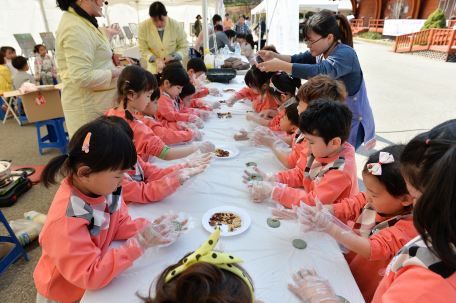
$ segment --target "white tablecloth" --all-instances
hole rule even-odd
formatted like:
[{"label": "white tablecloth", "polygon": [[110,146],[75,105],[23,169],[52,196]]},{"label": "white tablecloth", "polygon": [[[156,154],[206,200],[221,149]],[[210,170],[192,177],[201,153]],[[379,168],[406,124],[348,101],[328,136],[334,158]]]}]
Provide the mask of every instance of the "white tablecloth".
[{"label": "white tablecloth", "polygon": [[[240,235],[229,237],[221,237],[219,243],[225,251],[236,255],[244,260],[243,266],[251,276],[254,282],[256,298],[268,303],[287,302],[301,302],[287,287],[286,281],[291,277],[290,272],[299,270],[300,266],[313,266],[319,274],[327,277],[337,293],[353,303],[364,302],[347,264],[335,241],[325,234],[301,234],[297,224],[282,221],[279,228],[270,228],[265,221],[269,216],[267,208],[275,205],[271,200],[260,203],[253,203],[245,184],[240,181],[246,162],[255,161],[259,168],[267,172],[285,170],[269,149],[262,147],[252,147],[247,141],[235,142],[229,128],[252,128],[245,118],[246,111],[251,109],[250,102],[244,104],[238,103],[231,109],[222,104],[221,112],[231,112],[234,117],[219,119],[213,113],[205,124],[204,139],[212,141],[216,145],[232,145],[239,148],[241,154],[231,159],[216,159],[205,172],[189,180],[171,196],[159,202],[147,204],[131,203],[128,208],[132,218],[145,217],[154,218],[171,209],[176,213],[182,211],[188,213],[197,219],[198,225],[191,233],[184,235],[171,245],[161,249],[154,255],[147,254],[138,259],[133,266],[115,278],[106,286],[100,290],[86,291],[81,303],[122,302],[140,302],[136,296],[137,291],[142,295],[146,295],[154,279],[168,266],[175,263],[186,254],[195,250],[206,240],[210,233],[202,227],[201,218],[205,212],[215,207],[227,205],[239,207],[246,211],[253,221],[249,229]],[[242,76],[239,76],[228,85],[215,83],[208,85],[223,88],[228,87],[238,89],[244,86]],[[304,239],[308,244],[307,248],[302,250],[294,248],[291,242],[297,238]],[[171,165],[174,161],[161,161],[156,165],[163,167]],[[223,98],[206,97],[213,100],[220,100],[228,98],[232,93],[226,93]],[[124,242],[116,241],[111,247],[117,247]]]}]

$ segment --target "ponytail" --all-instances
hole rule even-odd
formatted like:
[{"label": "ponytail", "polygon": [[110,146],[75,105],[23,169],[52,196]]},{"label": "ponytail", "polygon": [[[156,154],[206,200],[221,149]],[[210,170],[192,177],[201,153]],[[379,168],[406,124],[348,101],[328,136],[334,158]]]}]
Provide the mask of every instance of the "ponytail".
[{"label": "ponytail", "polygon": [[[277,100],[280,100],[280,96],[284,93],[292,96],[290,97],[296,97],[296,93],[297,89],[301,86],[301,79],[293,77],[287,73],[282,71],[282,72],[277,73],[270,78],[270,82],[266,90],[269,95],[273,97]],[[272,82],[273,88],[271,85]]]},{"label": "ponytail", "polygon": [[68,11],[68,10],[71,5],[72,4],[76,2],[76,0],[56,0],[57,7],[58,7],[63,11]]},{"label": "ponytail", "polygon": [[312,19],[307,22],[307,26],[304,27],[304,36],[308,37],[307,36],[307,31],[310,30],[325,38],[331,33],[334,37],[335,41],[340,41],[348,46],[353,47],[353,39],[350,24],[348,20],[344,15],[340,14],[335,15],[328,11],[321,11],[313,15]]},{"label": "ponytail", "polygon": [[65,154],[63,155],[57,156],[51,159],[42,172],[41,177],[40,179],[42,184],[45,188],[49,188],[51,185],[55,185],[57,183],[56,180],[56,176],[59,172],[67,160],[69,161],[69,154]]}]

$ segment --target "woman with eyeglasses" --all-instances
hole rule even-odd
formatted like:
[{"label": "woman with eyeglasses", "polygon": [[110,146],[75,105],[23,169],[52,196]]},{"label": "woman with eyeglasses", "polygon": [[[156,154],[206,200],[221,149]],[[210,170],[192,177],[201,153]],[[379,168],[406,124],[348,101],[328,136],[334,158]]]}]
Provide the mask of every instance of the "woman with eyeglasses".
[{"label": "woman with eyeglasses", "polygon": [[345,100],[353,113],[352,128],[348,142],[357,149],[364,141],[364,153],[376,146],[374,117],[369,102],[361,68],[357,55],[353,48],[353,42],[350,24],[345,16],[341,14],[334,14],[326,11],[322,11],[315,14],[304,29],[305,42],[308,48],[306,52],[294,55],[282,55],[268,51],[258,51],[265,61],[258,67],[264,72],[273,72],[281,70],[303,79],[308,79],[320,74],[328,75],[343,82],[349,94]]}]

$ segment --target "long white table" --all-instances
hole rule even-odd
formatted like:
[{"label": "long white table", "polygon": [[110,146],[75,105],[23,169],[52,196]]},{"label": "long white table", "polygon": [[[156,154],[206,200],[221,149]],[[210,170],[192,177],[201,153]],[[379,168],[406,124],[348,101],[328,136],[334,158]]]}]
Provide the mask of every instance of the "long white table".
[{"label": "long white table", "polygon": [[[206,240],[210,233],[202,227],[201,218],[206,211],[218,206],[229,205],[241,208],[249,214],[252,220],[250,228],[242,234],[230,237],[221,237],[219,243],[225,251],[236,255],[244,260],[243,266],[251,276],[254,282],[256,298],[268,303],[289,302],[301,302],[287,287],[287,282],[291,277],[290,272],[299,270],[300,266],[313,266],[319,274],[327,277],[337,293],[353,303],[364,302],[347,264],[335,241],[328,236],[320,233],[301,234],[298,224],[282,221],[280,228],[270,228],[265,221],[269,216],[267,208],[276,205],[271,201],[253,203],[246,186],[241,181],[242,172],[246,168],[245,163],[253,161],[257,163],[259,168],[266,172],[285,170],[268,148],[251,146],[248,141],[235,142],[229,128],[242,128],[251,129],[251,124],[245,120],[245,112],[251,109],[250,103],[237,103],[232,109],[222,105],[220,112],[231,112],[234,117],[220,119],[213,113],[204,125],[204,140],[209,140],[218,145],[232,145],[240,148],[240,155],[231,159],[216,159],[205,172],[189,180],[171,196],[159,202],[147,204],[131,203],[128,210],[132,218],[144,217],[152,219],[169,210],[188,213],[197,219],[198,226],[190,233],[184,235],[171,245],[161,249],[154,255],[146,254],[136,261],[134,265],[118,276],[102,289],[93,291],[86,291],[81,303],[122,302],[140,302],[135,293],[146,295],[154,279],[168,266],[175,263],[187,253],[195,250]],[[208,86],[239,89],[245,86],[241,75],[227,84],[213,83]],[[300,250],[293,247],[291,241],[297,238],[304,239],[308,244],[306,249]],[[176,161],[159,161],[155,163],[162,168],[168,166]],[[223,98],[208,96],[210,100],[225,100],[233,93],[226,93]],[[118,247],[124,241],[116,241],[111,247]]]}]

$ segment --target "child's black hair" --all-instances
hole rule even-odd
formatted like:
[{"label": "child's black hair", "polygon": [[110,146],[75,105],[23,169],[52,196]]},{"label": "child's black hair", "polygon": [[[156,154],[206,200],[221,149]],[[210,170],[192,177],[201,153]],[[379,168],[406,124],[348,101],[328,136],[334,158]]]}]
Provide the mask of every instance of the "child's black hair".
[{"label": "child's black hair", "polygon": [[219,25],[214,26],[214,30],[218,30],[216,31],[221,32],[223,31],[223,26],[221,24],[217,24]]},{"label": "child's black hair", "polygon": [[12,63],[13,67],[19,70],[23,69],[28,63],[27,59],[25,57],[21,56],[18,56],[12,59]]},{"label": "child's black hair", "polygon": [[[370,174],[367,166],[371,163],[378,163],[380,156],[380,152],[385,152],[391,154],[394,158],[394,162],[386,164],[382,164],[381,168],[383,173],[380,175],[373,175],[386,189],[389,194],[394,197],[398,198],[405,195],[409,193],[407,189],[405,181],[401,173],[401,165],[400,158],[403,151],[404,151],[405,145],[392,145],[387,147],[386,147],[381,150],[374,153],[369,156],[364,166],[362,173],[365,174]],[[411,204],[409,208],[414,207]]]},{"label": "child's black hair", "polygon": [[238,33],[236,36],[236,38],[245,39],[245,34],[241,33]]},{"label": "child's black hair", "polygon": [[37,44],[36,46],[35,44],[33,51],[36,55],[37,52],[38,54],[39,52],[40,47],[44,47],[47,48],[42,44]]},{"label": "child's black hair", "polygon": [[230,41],[231,41],[230,39],[235,37],[236,36],[236,32],[233,30],[227,30],[223,33],[225,33]]},{"label": "child's black hair", "polygon": [[250,44],[252,49],[254,49],[255,44],[253,39],[253,35],[251,34],[246,34],[244,39],[246,40],[246,43]]},{"label": "child's black hair", "polygon": [[435,127],[431,130],[414,137],[406,146],[401,157],[401,171],[406,181],[417,190],[423,193],[415,203],[413,222],[422,239],[431,251],[444,263],[456,269],[456,227],[456,153],[456,120],[449,120]]},{"label": "child's black hair", "polygon": [[291,125],[298,127],[299,123],[299,115],[297,107],[298,107],[299,103],[294,103],[285,108],[285,114],[290,122]]},{"label": "child's black hair", "polygon": [[207,72],[207,68],[205,64],[203,59],[199,58],[193,58],[189,60],[187,64],[187,71],[190,71],[188,70],[193,69],[194,73],[202,72],[206,73]]},{"label": "child's black hair", "polygon": [[128,96],[131,92],[138,94],[145,93],[154,90],[158,87],[157,81],[153,74],[146,70],[141,67],[132,65],[126,67],[121,73],[117,81],[117,85],[118,105],[123,99],[126,118],[133,122],[134,116],[127,110]]},{"label": "child's black hair", "polygon": [[346,142],[349,138],[351,129],[352,113],[350,109],[346,104],[339,101],[335,101],[325,98],[314,100],[300,116],[299,128],[303,134],[310,134],[314,136],[322,137],[326,145],[333,139],[339,137],[342,143]]},{"label": "child's black hair", "polygon": [[[293,77],[287,73],[282,71],[281,73],[275,73],[270,79],[275,88],[288,95],[291,97],[296,97],[297,88],[298,90],[301,85],[301,79]],[[282,102],[280,98],[282,94],[269,85],[268,85],[267,90],[268,94],[276,100]]]},{"label": "child's black hair", "polygon": [[178,64],[175,63],[170,61],[166,65],[161,74],[158,74],[157,78],[160,86],[163,85],[164,81],[167,80],[170,82],[171,86],[181,86],[183,87],[187,85],[190,81],[189,77],[186,71],[180,63]]},{"label": "child's black hair", "polygon": [[276,73],[272,72],[263,72],[259,70],[256,66],[252,66],[252,67],[246,74],[244,79],[247,86],[251,88],[255,88],[259,90],[261,90],[263,85],[269,82],[270,78]]},{"label": "child's black hair", "polygon": [[161,93],[160,88],[156,88],[153,92],[150,98],[151,101],[154,101],[159,99],[161,95]]},{"label": "child's black hair", "polygon": [[182,100],[186,97],[190,95],[195,94],[196,90],[194,85],[190,82],[188,82],[190,83],[183,87],[181,93],[180,92],[179,96]]},{"label": "child's black hair", "polygon": [[[90,167],[90,173],[96,173],[104,171],[124,170],[129,169],[134,166],[137,161],[137,153],[132,140],[132,133],[126,133],[130,128],[127,122],[122,118],[113,116],[109,117],[105,116],[101,116],[95,120],[84,125],[79,128],[70,140],[67,153],[53,158],[45,167],[42,173],[41,178],[42,185],[47,188],[57,183],[56,177],[59,171],[64,178],[71,173],[77,173],[78,168],[83,165]],[[91,134],[89,149],[88,153],[82,150],[83,143],[89,131]]]},{"label": "child's black hair", "polygon": [[6,54],[7,49],[8,50],[11,50],[13,52],[17,51],[12,47],[8,46],[4,46],[0,48],[0,52],[1,51]]},{"label": "child's black hair", "polygon": [[2,64],[2,65],[6,63],[6,56],[4,52],[2,51],[0,51],[0,64]]}]

